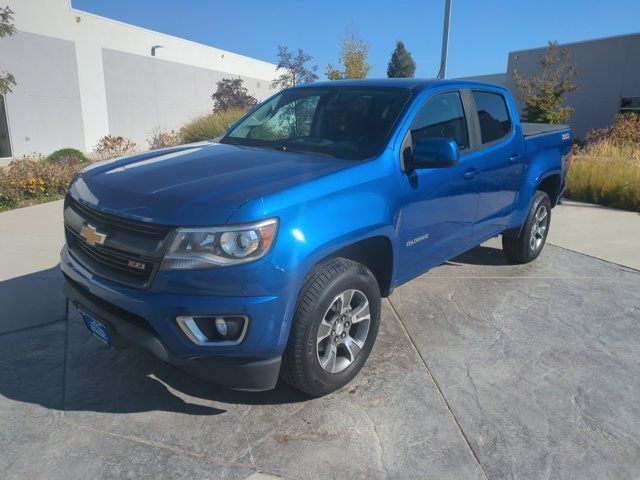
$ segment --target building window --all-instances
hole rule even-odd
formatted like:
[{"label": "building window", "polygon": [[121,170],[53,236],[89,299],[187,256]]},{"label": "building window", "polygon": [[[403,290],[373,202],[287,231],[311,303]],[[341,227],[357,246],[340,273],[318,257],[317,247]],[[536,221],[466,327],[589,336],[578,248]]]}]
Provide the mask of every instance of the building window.
[{"label": "building window", "polygon": [[12,155],[11,144],[10,140],[7,115],[4,97],[0,95],[0,157],[11,157]]},{"label": "building window", "polygon": [[640,97],[622,97],[621,99],[619,113],[626,113],[631,112],[636,113],[640,113]]}]

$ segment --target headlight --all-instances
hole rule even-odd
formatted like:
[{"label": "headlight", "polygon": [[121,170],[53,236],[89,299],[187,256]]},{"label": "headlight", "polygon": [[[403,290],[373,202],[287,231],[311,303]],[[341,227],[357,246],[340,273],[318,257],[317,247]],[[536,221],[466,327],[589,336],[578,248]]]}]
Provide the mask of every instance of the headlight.
[{"label": "headlight", "polygon": [[216,227],[194,228],[185,228],[177,230],[170,246],[161,265],[161,270],[185,270],[211,268],[222,266],[235,265],[254,261],[264,256],[269,250],[274,241],[278,223],[277,219],[271,219],[257,223]]}]

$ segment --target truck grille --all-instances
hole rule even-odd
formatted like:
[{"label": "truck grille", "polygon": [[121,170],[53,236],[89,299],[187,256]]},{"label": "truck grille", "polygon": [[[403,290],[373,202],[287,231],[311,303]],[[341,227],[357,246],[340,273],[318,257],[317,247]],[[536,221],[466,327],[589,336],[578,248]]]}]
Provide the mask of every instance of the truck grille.
[{"label": "truck grille", "polygon": [[165,236],[175,227],[142,222],[99,211],[80,203],[68,196],[67,198],[68,206],[76,212],[88,222],[92,224],[108,224],[121,230],[130,232],[134,234],[142,235],[164,240]]},{"label": "truck grille", "polygon": [[68,232],[75,237],[73,242],[76,249],[94,261],[106,267],[119,270],[146,280],[147,281],[156,264],[152,261],[147,261],[137,256],[133,256],[126,252],[108,247],[94,245],[90,245],[80,238],[74,232],[67,228]]},{"label": "truck grille", "polygon": [[[154,275],[158,269],[165,249],[167,237],[174,227],[143,222],[103,212],[80,203],[68,196],[65,200],[65,234],[69,252],[81,265],[95,275],[126,285],[141,288],[149,287]],[[90,225],[101,233],[106,234],[104,245],[91,244],[79,234],[85,225]]]}]

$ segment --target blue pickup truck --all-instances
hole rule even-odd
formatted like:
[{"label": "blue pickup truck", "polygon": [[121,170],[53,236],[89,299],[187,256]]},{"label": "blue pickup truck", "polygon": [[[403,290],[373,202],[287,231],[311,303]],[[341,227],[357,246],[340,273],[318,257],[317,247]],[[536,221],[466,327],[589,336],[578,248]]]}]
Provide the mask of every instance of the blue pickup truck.
[{"label": "blue pickup truck", "polygon": [[346,385],[365,364],[379,331],[381,300],[397,286],[495,236],[501,235],[505,255],[514,262],[531,262],[541,253],[549,230],[551,211],[562,195],[571,158],[571,131],[565,126],[521,123],[512,96],[501,86],[467,81],[387,79],[316,83],[283,90],[256,107],[216,140],[140,154],[92,166],[81,172],[70,185],[64,208],[66,245],[60,254],[67,298],[78,308],[89,330],[112,348],[141,347],[190,374],[236,389],[258,391],[274,388],[279,377],[310,395],[324,395]]}]

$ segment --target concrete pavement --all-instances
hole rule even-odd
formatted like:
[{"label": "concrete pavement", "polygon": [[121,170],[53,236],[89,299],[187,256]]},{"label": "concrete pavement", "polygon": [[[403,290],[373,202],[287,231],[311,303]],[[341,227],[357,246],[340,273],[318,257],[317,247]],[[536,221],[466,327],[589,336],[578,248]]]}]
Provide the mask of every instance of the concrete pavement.
[{"label": "concrete pavement", "polygon": [[598,258],[640,270],[640,213],[624,211],[590,204],[564,200],[562,204],[552,210],[552,223],[548,238],[548,243]]},{"label": "concrete pavement", "polygon": [[[528,265],[508,265],[495,239],[398,288],[384,305],[381,331],[370,361],[350,386],[327,397],[311,400],[284,385],[271,393],[245,394],[226,391],[190,378],[138,349],[112,353],[90,336],[74,310],[65,323],[57,256],[62,243],[61,202],[0,214],[0,305],[0,478],[252,478],[373,478],[497,479],[502,478],[635,478],[640,470],[640,376],[640,272],[549,245],[537,261]],[[574,221],[568,204],[554,209],[552,233],[564,241],[572,234],[562,231]],[[618,228],[617,240],[633,241],[637,215],[629,214]],[[634,249],[630,247],[619,263],[635,261]],[[578,241],[573,249],[590,247]]]},{"label": "concrete pavement", "polygon": [[0,213],[0,305],[2,305],[2,319],[0,323],[0,333],[60,320],[64,318],[65,301],[61,294],[62,275],[59,269],[59,253],[64,241],[62,214],[62,200],[34,206]]}]

